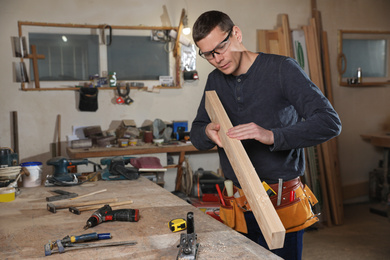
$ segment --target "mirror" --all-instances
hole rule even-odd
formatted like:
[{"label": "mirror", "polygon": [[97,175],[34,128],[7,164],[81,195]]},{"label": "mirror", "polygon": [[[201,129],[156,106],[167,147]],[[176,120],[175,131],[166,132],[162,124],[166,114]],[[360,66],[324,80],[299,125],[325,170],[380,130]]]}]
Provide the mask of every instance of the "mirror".
[{"label": "mirror", "polygon": [[338,69],[340,86],[373,86],[390,84],[390,32],[386,31],[365,31],[339,30],[338,51],[337,65]]}]

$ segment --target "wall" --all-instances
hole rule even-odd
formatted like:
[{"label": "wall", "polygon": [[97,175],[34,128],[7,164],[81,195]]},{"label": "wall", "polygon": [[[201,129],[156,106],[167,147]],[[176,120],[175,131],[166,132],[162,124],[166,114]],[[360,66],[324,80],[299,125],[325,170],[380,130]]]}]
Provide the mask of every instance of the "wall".
[{"label": "wall", "polygon": [[[369,142],[362,140],[360,134],[374,133],[385,131],[390,131],[390,108],[389,104],[390,96],[390,86],[356,88],[338,86],[337,69],[337,30],[342,29],[346,30],[351,29],[390,31],[390,18],[389,14],[390,6],[390,1],[384,0],[364,1],[366,0],[347,0],[343,1],[331,0],[321,0],[317,2],[318,8],[321,12],[323,24],[323,29],[328,32],[334,100],[335,105],[343,124],[343,129],[339,139],[339,149],[342,180],[343,185],[346,190],[359,194],[363,193],[367,194],[367,189],[359,192],[357,189],[368,188],[368,175],[371,170],[378,166],[379,160],[382,160],[382,149],[373,147]],[[366,199],[366,196],[357,199]],[[346,200],[349,194],[345,194]]]},{"label": "wall", "polygon": [[[134,119],[139,126],[145,119],[182,120],[192,121],[202,94],[208,73],[214,68],[199,57],[196,65],[201,79],[194,83],[185,83],[180,90],[162,90],[159,94],[131,91],[131,97],[136,101],[130,106],[113,105],[114,91],[101,91],[99,95],[99,111],[93,112],[77,112],[76,95],[73,91],[54,91],[24,92],[19,90],[20,84],[13,82],[12,62],[17,61],[12,54],[11,37],[18,35],[17,21],[23,21],[89,24],[141,25],[162,26],[163,5],[167,9],[171,24],[177,27],[182,8],[186,8],[189,12],[188,17],[191,25],[202,12],[212,9],[217,9],[227,12],[243,31],[245,45],[250,50],[256,51],[256,29],[274,29],[278,22],[278,14],[285,13],[289,15],[290,26],[293,30],[307,24],[311,14],[310,0],[286,0],[282,1],[264,0],[245,0],[241,1],[227,0],[204,1],[156,0],[152,1],[138,0],[118,0],[109,2],[100,0],[79,1],[39,0],[34,1],[22,0],[2,1],[0,16],[1,27],[0,50],[0,76],[2,80],[0,100],[0,146],[13,147],[11,111],[18,111],[20,153],[21,161],[38,160],[44,162],[51,157],[50,144],[56,141],[56,117],[61,114],[61,140],[72,133],[72,126],[101,125],[103,130],[109,129],[112,120]],[[343,183],[347,185],[366,181],[369,170],[375,166],[380,158],[380,152],[361,140],[358,134],[378,131],[383,123],[389,115],[385,102],[389,95],[388,88],[380,88],[350,89],[337,86],[336,67],[337,43],[337,29],[382,29],[390,23],[384,11],[389,10],[389,2],[364,0],[330,1],[321,0],[316,4],[322,13],[324,30],[328,31],[332,66],[333,88],[336,108],[343,120],[343,132],[339,139],[339,146]],[[193,168],[203,167],[215,171],[219,164],[216,156],[196,156],[190,155],[190,162]]]}]

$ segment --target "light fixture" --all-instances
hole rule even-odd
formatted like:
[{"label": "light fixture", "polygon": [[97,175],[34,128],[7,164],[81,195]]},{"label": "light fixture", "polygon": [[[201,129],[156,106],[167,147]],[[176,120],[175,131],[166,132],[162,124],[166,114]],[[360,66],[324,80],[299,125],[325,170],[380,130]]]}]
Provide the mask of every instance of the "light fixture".
[{"label": "light fixture", "polygon": [[63,42],[67,42],[67,38],[64,34],[62,37]]},{"label": "light fixture", "polygon": [[188,18],[187,13],[186,13],[183,18],[183,27],[182,31],[184,35],[189,35],[191,33],[191,29],[188,24]]}]

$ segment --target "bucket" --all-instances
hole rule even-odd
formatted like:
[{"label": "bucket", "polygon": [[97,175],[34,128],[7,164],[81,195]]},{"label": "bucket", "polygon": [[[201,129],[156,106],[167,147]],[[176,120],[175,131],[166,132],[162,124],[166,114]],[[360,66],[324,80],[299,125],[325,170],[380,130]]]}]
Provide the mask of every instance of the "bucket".
[{"label": "bucket", "polygon": [[25,162],[27,163],[22,163],[21,166],[24,167],[28,170],[30,174],[29,176],[23,175],[23,187],[36,187],[41,185],[42,177],[42,163],[40,162]]}]

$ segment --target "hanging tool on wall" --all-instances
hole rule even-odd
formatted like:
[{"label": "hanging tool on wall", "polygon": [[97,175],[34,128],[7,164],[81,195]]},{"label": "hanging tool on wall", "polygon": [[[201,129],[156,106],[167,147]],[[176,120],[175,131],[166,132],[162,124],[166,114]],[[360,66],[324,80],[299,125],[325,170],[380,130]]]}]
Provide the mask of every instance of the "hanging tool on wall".
[{"label": "hanging tool on wall", "polygon": [[134,100],[130,98],[130,84],[128,83],[126,83],[126,90],[123,94],[121,91],[121,88],[118,84],[117,87],[117,92],[119,96],[116,100],[116,103],[119,104],[124,104],[129,105],[134,102]]}]

